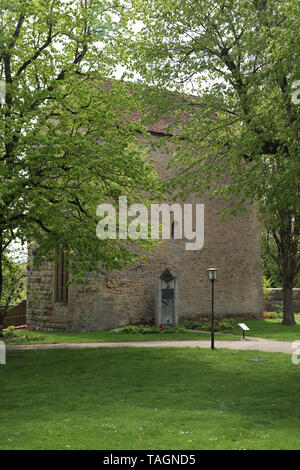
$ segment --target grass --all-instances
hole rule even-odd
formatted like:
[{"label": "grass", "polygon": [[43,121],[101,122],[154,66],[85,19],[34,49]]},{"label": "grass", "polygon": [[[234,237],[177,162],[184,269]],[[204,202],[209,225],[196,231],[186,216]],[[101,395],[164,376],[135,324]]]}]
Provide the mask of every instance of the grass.
[{"label": "grass", "polygon": [[[246,332],[246,337],[257,337],[269,339],[273,339],[283,341],[291,341],[300,340],[300,319],[299,314],[295,316],[296,321],[296,325],[288,326],[282,324],[282,318],[267,319],[259,320],[253,320],[245,321],[246,324],[251,330]],[[240,333],[237,328],[232,333],[238,334]]]},{"label": "grass", "polygon": [[[150,334],[128,334],[120,332],[110,331],[100,331],[80,333],[69,333],[41,332],[33,331],[28,333],[29,340],[20,341],[20,339],[8,338],[4,341],[8,344],[56,343],[69,342],[122,342],[155,341],[176,340],[180,341],[187,340],[210,340],[210,332],[200,332],[198,331],[178,333]],[[216,338],[220,340],[236,340],[240,339],[240,334],[238,336],[227,333],[216,333]],[[22,336],[22,330],[16,333]]]},{"label": "grass", "polygon": [[[298,416],[296,411],[300,406],[299,381],[299,367],[293,365],[289,355],[251,351],[238,351],[180,348],[160,349],[103,348],[94,350],[64,350],[8,351],[7,365],[0,367],[1,386],[0,391],[1,409],[0,414],[0,449],[146,449],[150,450],[203,449],[300,449]],[[252,358],[263,358],[265,362],[248,362]]]},{"label": "grass", "polygon": [[[4,339],[7,344],[57,343],[68,342],[127,342],[150,341],[159,341],[172,340],[176,341],[193,340],[210,340],[210,332],[202,332],[194,330],[189,332],[185,332],[157,334],[129,334],[113,331],[100,331],[80,333],[72,332],[41,332],[37,331],[27,332],[29,340],[23,340],[10,338]],[[300,315],[295,316],[297,324],[292,326],[288,326],[282,325],[282,318],[278,318],[258,320],[244,320],[250,330],[246,332],[246,337],[256,337],[286,341],[291,341],[300,340]],[[241,337],[241,330],[238,326],[235,330],[226,332],[221,331],[215,333],[216,340],[239,340]],[[23,335],[22,331],[18,331],[18,335]]]}]

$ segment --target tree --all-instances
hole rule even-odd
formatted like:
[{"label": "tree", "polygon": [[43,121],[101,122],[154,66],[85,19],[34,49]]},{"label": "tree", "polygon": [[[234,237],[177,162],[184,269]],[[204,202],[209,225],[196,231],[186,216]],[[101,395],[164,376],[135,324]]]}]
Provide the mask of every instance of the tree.
[{"label": "tree", "polygon": [[[275,288],[282,287],[282,274],[281,265],[280,261],[281,257],[278,251],[278,245],[276,242],[275,237],[279,238],[280,236],[269,223],[267,218],[262,219],[262,252],[263,272],[265,277],[269,282],[269,287],[273,287]],[[295,278],[294,283],[295,287],[300,287],[300,271]]]},{"label": "tree", "polygon": [[2,294],[0,312],[0,337],[2,332],[3,323],[10,307],[26,298],[26,263],[16,259],[16,249],[12,249],[5,253],[2,260],[3,277]]},{"label": "tree", "polygon": [[104,269],[122,268],[137,259],[127,240],[121,244],[118,240],[99,240],[96,236],[96,207],[103,201],[116,201],[120,194],[128,196],[129,201],[139,201],[146,190],[149,197],[156,188],[156,175],[151,165],[145,161],[145,155],[136,138],[137,130],[144,131],[137,122],[125,118],[137,107],[128,88],[120,82],[108,82],[106,77],[111,75],[114,65],[114,57],[108,53],[108,46],[115,29],[111,14],[118,2],[107,0],[0,0],[0,79],[1,83],[0,130],[0,302],[3,292],[3,273],[7,250],[14,239],[37,243],[37,260],[55,259],[55,249],[68,251],[73,281],[80,280],[85,271],[99,268],[99,261]]},{"label": "tree", "polygon": [[122,31],[123,53],[122,58],[129,69],[137,71],[143,80],[160,88],[165,86],[182,91],[193,84],[193,97],[187,98],[178,93],[181,112],[187,119],[178,119],[177,126],[180,130],[180,137],[174,137],[176,146],[173,150],[173,164],[178,170],[173,187],[182,187],[177,194],[183,197],[190,192],[210,191],[211,196],[221,196],[228,204],[227,211],[235,214],[240,210],[245,210],[249,203],[258,203],[261,214],[267,214],[278,253],[278,264],[282,275],[283,297],[283,324],[295,324],[292,306],[292,289],[300,267],[299,241],[300,235],[300,158],[299,153],[300,107],[297,97],[300,92],[294,89],[300,76],[299,58],[300,34],[300,4],[290,0],[126,0],[124,4],[123,18],[136,23],[140,30]]},{"label": "tree", "polygon": [[277,261],[278,256],[276,243],[272,235],[271,231],[266,228],[262,230],[261,245],[263,270],[263,273],[267,282],[268,280],[269,287],[277,288],[282,287],[282,280],[279,269]]}]

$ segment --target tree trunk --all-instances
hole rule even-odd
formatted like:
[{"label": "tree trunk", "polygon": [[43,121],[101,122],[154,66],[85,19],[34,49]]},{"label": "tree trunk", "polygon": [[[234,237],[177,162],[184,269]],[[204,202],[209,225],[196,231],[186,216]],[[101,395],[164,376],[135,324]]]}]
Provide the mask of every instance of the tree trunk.
[{"label": "tree trunk", "polygon": [[273,227],[272,231],[277,247],[278,252],[277,261],[282,278],[283,294],[283,325],[296,325],[293,308],[293,289],[296,276],[299,271],[298,260],[299,241],[298,220],[289,210],[283,210],[278,212],[278,217],[279,227],[276,231]]},{"label": "tree trunk", "polygon": [[282,249],[282,267],[283,305],[283,325],[296,325],[293,309],[293,292],[295,273],[293,267],[294,262],[294,258],[291,254],[289,250]]},{"label": "tree trunk", "polygon": [[293,310],[293,285],[291,284],[284,284],[283,287],[283,320],[282,324],[287,325],[294,325],[296,324]]}]

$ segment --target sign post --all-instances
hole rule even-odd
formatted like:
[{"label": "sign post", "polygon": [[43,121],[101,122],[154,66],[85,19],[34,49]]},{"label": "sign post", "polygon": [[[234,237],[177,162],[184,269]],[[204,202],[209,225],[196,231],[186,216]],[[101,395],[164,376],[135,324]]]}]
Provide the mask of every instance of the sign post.
[{"label": "sign post", "polygon": [[250,329],[251,328],[247,327],[247,325],[243,323],[241,323],[237,324],[239,325],[243,332],[243,340],[245,340],[245,331],[249,331]]}]

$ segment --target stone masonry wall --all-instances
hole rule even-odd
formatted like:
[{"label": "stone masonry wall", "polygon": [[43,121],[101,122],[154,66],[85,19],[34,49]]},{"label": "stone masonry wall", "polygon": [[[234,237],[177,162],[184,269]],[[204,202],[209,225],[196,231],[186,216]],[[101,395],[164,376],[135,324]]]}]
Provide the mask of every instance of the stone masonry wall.
[{"label": "stone masonry wall", "polygon": [[[209,315],[211,308],[211,287],[206,268],[215,267],[219,269],[218,278],[215,284],[215,311],[218,316],[235,316],[241,318],[257,318],[262,316],[263,308],[262,277],[259,245],[260,233],[254,218],[241,215],[234,217],[229,216],[222,222],[219,213],[222,208],[221,202],[190,197],[186,203],[205,203],[205,232],[204,247],[198,251],[185,251],[185,240],[169,240],[146,253],[147,259],[125,270],[87,276],[87,283],[83,285],[70,285],[68,306],[53,303],[53,270],[52,263],[45,264],[38,272],[30,264],[28,274],[28,289],[29,295],[27,313],[27,322],[31,327],[50,330],[84,331],[115,328],[126,324],[154,318],[155,308],[155,281],[167,267],[178,280],[179,288],[179,321]],[[161,149],[151,154],[156,160],[157,170],[162,177],[168,177],[167,165],[169,156]],[[154,141],[160,136],[152,136]]]}]

